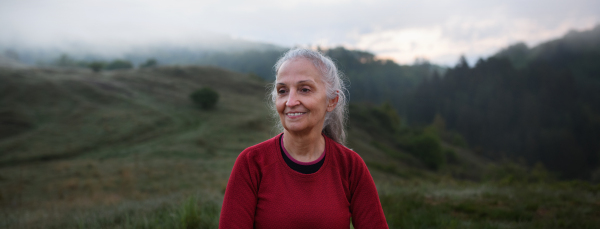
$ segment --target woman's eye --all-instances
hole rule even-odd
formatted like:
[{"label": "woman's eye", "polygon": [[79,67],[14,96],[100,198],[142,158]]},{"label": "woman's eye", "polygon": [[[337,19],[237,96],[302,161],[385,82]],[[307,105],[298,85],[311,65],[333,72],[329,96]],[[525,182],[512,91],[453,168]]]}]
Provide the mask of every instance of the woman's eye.
[{"label": "woman's eye", "polygon": [[311,90],[307,88],[302,88],[301,91],[304,92],[308,92]]},{"label": "woman's eye", "polygon": [[279,89],[278,92],[278,94],[282,94],[286,93],[286,90],[284,89]]}]

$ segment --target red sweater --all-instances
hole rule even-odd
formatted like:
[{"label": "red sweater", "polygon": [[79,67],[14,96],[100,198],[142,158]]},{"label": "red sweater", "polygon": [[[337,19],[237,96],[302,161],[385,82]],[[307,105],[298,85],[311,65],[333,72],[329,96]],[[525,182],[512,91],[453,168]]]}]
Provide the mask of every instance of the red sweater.
[{"label": "red sweater", "polygon": [[317,172],[310,174],[303,174],[295,171],[286,164],[280,152],[278,136],[246,149],[237,158],[228,182],[221,211],[219,227],[224,229],[235,228],[255,228],[259,229],[276,228],[308,228],[312,229],[323,228],[338,228],[348,229],[351,217],[355,229],[372,228],[388,228],[373,180],[364,162],[357,153],[326,137],[326,150],[325,162]]}]

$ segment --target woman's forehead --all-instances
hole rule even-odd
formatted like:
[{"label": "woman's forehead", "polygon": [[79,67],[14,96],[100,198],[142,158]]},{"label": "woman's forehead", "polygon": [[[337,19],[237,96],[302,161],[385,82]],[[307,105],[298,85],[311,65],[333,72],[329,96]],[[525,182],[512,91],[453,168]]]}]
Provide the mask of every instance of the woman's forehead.
[{"label": "woman's forehead", "polygon": [[322,81],[321,73],[314,65],[310,60],[303,58],[297,58],[299,59],[294,59],[284,62],[279,69],[276,76],[276,83],[288,83],[309,82],[311,81],[315,83]]}]

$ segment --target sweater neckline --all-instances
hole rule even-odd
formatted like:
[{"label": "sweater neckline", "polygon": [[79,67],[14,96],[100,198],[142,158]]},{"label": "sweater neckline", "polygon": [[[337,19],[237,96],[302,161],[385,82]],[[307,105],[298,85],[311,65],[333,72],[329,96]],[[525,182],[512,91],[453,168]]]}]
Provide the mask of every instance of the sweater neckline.
[{"label": "sweater neckline", "polygon": [[292,157],[286,149],[283,143],[283,134],[281,134],[280,138],[279,136],[281,148],[289,159],[293,162],[299,165],[307,166],[308,165],[313,165],[321,161],[325,155],[326,151],[327,143],[327,141],[325,141],[325,147],[323,152],[320,157],[313,161],[307,162],[302,162],[297,160]]},{"label": "sweater neckline", "polygon": [[[308,179],[316,177],[329,167],[327,166],[331,160],[332,155],[325,157],[324,162],[320,169],[313,173],[308,174],[304,174],[296,171],[289,167],[285,162],[281,153],[276,153],[280,167],[284,170],[291,175],[299,178]],[[325,152],[332,152],[331,148],[332,143],[328,137],[322,134],[326,142],[325,145]],[[282,133],[275,137],[275,147],[276,147],[274,152],[280,152],[280,147],[281,147],[279,139],[284,134]]]}]

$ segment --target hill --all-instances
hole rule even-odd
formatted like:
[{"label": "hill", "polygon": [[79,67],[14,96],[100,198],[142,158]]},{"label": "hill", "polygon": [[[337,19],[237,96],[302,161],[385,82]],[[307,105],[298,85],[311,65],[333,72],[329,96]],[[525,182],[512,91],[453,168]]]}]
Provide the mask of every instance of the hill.
[{"label": "hill", "polygon": [[[243,149],[277,134],[265,104],[266,82],[257,77],[216,68],[215,67],[166,67],[94,73],[88,70],[44,69],[0,69],[0,226],[7,228],[154,228],[215,228],[224,189],[235,158]],[[348,146],[358,152],[368,165],[378,187],[390,228],[423,226],[425,221],[434,226],[453,225],[460,227],[497,227],[507,221],[528,225],[549,225],[559,221],[575,225],[599,225],[592,215],[598,213],[597,198],[590,194],[598,191],[598,187],[583,183],[576,186],[551,183],[543,168],[530,171],[515,164],[493,164],[467,150],[458,142],[439,142],[438,136],[445,140],[448,133],[438,122],[423,130],[403,126],[394,110],[388,105],[352,104]],[[211,87],[220,94],[219,102],[214,110],[201,110],[188,99],[190,93],[201,87]],[[432,161],[421,152],[431,152],[442,157],[441,161]],[[547,201],[556,195],[566,195],[563,199]],[[524,208],[521,212],[512,212],[506,208]],[[453,218],[456,213],[464,218]]]},{"label": "hill", "polygon": [[[224,188],[235,157],[243,149],[273,136],[264,98],[265,90],[264,83],[249,76],[220,69],[203,67],[165,67],[148,70],[122,71],[96,74],[89,71],[53,69],[32,69],[24,70],[2,69],[0,73],[0,123],[1,127],[0,152],[1,187],[0,200],[3,209],[2,226],[21,227],[52,227],[71,222],[70,214],[76,214],[83,209],[96,209],[92,212],[110,213],[112,206],[126,206],[128,202],[139,200],[139,208],[155,209],[179,196],[201,191],[203,195],[220,196]],[[206,111],[196,108],[188,97],[192,91],[205,86],[215,89],[221,96],[217,109]],[[31,214],[31,218],[24,218],[24,214]],[[220,204],[216,197],[214,205]]]}]

